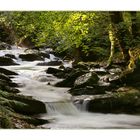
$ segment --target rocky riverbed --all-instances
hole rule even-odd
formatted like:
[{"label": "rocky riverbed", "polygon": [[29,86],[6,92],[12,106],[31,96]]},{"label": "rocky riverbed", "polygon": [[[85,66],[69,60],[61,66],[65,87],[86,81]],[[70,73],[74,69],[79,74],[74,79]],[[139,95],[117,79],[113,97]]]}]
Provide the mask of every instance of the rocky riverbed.
[{"label": "rocky riverbed", "polygon": [[6,47],[2,46],[2,50],[0,52],[0,116],[0,128],[58,128],[100,128],[139,128],[140,118],[139,120],[140,106],[140,98],[139,63],[133,69],[129,70],[119,64],[113,64],[111,68],[106,68],[102,63],[90,62],[81,62],[73,66],[71,62],[54,56],[53,52],[50,48],[36,49],[17,48],[16,46]]}]

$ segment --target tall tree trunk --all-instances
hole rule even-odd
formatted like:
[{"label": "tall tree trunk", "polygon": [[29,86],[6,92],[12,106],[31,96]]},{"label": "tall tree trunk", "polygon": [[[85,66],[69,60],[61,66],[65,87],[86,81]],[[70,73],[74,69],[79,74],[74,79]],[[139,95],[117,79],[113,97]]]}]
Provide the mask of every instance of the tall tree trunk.
[{"label": "tall tree trunk", "polygon": [[112,51],[114,51],[113,46],[115,49],[117,42],[118,42],[122,52],[123,56],[124,59],[126,63],[128,63],[130,59],[129,50],[127,43],[129,42],[127,42],[130,38],[130,33],[128,29],[123,25],[124,22],[122,12],[109,12],[110,18],[111,23],[112,39],[110,39],[111,45],[111,51],[109,60],[108,64],[109,63],[110,66],[111,63],[109,62],[113,61],[111,60],[113,56],[111,56],[111,54],[115,52]]},{"label": "tall tree trunk", "polygon": [[139,33],[138,34],[138,29],[137,16],[137,12],[133,11],[130,12],[132,24],[131,26],[132,34],[134,39],[137,37]]},{"label": "tall tree trunk", "polygon": [[113,33],[115,33],[114,29],[115,29],[113,25],[111,24],[110,23],[109,32],[109,38],[111,45],[110,51],[110,55],[108,61],[108,66],[110,66],[112,64],[113,58],[115,51],[116,41],[115,34]]}]

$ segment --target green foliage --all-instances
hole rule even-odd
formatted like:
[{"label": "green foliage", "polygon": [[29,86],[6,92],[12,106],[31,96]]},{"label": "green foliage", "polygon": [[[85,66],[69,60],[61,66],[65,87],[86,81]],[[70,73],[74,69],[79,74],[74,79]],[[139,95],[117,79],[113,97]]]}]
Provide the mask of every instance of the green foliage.
[{"label": "green foliage", "polygon": [[[67,52],[71,55],[72,55],[76,48],[81,48],[80,49],[85,55],[83,56],[88,56],[91,52],[95,52],[96,48],[98,53],[98,47],[99,47],[105,50],[110,47],[110,43],[108,35],[109,26],[110,20],[108,12],[99,12],[91,11],[93,12],[88,11],[84,12],[85,11],[73,11],[69,12],[63,11],[53,11],[31,12],[17,12],[11,11],[13,12],[8,12],[4,11],[6,12],[0,12],[0,25],[4,25],[10,29],[10,32],[13,32],[11,36],[14,36],[15,42],[19,42],[20,39],[28,38],[35,46],[47,46],[52,47],[55,51],[60,52]],[[122,22],[116,25],[118,30],[122,32],[125,32],[127,28],[131,33],[132,29],[131,28],[132,24],[130,12],[123,12],[123,14],[124,22]],[[129,38],[125,38],[126,42],[127,42],[128,46],[132,46],[129,44],[134,44],[138,43],[139,37],[136,38],[132,40]],[[137,22],[139,23],[140,19],[139,12],[137,12]]]}]

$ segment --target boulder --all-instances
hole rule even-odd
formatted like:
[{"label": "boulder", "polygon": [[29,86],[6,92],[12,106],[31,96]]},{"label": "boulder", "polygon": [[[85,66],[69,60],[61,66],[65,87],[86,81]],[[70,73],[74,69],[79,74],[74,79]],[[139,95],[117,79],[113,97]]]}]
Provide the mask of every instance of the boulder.
[{"label": "boulder", "polygon": [[33,48],[28,48],[23,51],[27,54],[38,54],[39,52],[39,48],[37,47],[31,47]]},{"label": "boulder", "polygon": [[131,68],[129,68],[121,72],[121,74],[119,74],[118,78],[111,81],[111,83],[115,85],[116,83],[116,85],[120,85],[121,86],[126,85],[131,86],[129,85],[134,86],[138,86],[139,88],[140,84],[140,72],[139,74],[140,70],[140,59],[138,58],[135,63],[135,64],[136,65]]},{"label": "boulder", "polygon": [[[43,119],[39,119],[32,116],[27,116],[27,115],[31,115],[38,114],[38,112],[41,112],[42,114],[42,106],[41,108],[37,107],[41,105],[38,103],[36,103],[36,105],[33,103],[27,103],[34,99],[27,97],[14,94],[6,92],[0,90],[0,128],[37,128],[34,126],[36,126],[48,123],[50,121]],[[34,111],[32,112],[31,108],[33,108]],[[21,102],[22,98],[24,98],[23,103],[22,100]],[[39,109],[36,111],[35,113],[35,109]],[[17,99],[15,98],[16,96],[17,98]],[[27,114],[26,115],[22,115],[25,114]],[[24,100],[27,99],[26,101]]]},{"label": "boulder", "polygon": [[48,52],[44,53],[46,52],[41,52],[39,53],[42,57],[50,59],[50,54]]},{"label": "boulder", "polygon": [[15,55],[11,54],[5,54],[5,57],[12,58],[12,59],[16,59]]},{"label": "boulder", "polygon": [[82,62],[80,64],[80,62],[77,64],[73,65],[73,68],[77,69],[75,68],[77,68],[85,70],[88,70],[89,68],[87,64]]},{"label": "boulder", "polygon": [[16,63],[10,58],[8,57],[5,57],[1,56],[0,59],[0,65],[3,66],[16,65],[20,65]]},{"label": "boulder", "polygon": [[41,125],[48,123],[49,123],[49,121],[45,119],[41,119],[32,117],[22,117],[20,118],[30,124],[32,124],[36,126]]},{"label": "boulder", "polygon": [[54,74],[63,72],[64,71],[56,68],[50,67],[46,70],[46,73],[51,74],[53,74],[54,76]]},{"label": "boulder", "polygon": [[89,72],[91,73],[87,73],[82,75],[76,79],[74,83],[74,87],[81,87],[90,86],[97,85],[99,79],[98,75],[94,72]]},{"label": "boulder", "polygon": [[[37,114],[44,113],[48,112],[46,110],[45,104],[42,102],[26,96],[18,95],[6,92],[0,90],[0,94],[1,100],[2,98],[5,102],[4,101],[3,106],[4,104],[8,106],[17,112],[20,113],[28,115],[32,115]],[[0,102],[1,104],[3,103],[1,102]]]},{"label": "boulder", "polygon": [[10,86],[9,84],[8,86],[9,82],[8,84],[4,81],[0,80],[0,89],[4,91],[6,91],[12,93],[19,93],[19,90],[15,88]]},{"label": "boulder", "polygon": [[8,44],[4,42],[0,42],[0,50],[11,49],[11,45]]},{"label": "boulder", "polygon": [[132,88],[128,87],[125,87],[126,90],[121,90],[123,91],[118,90],[117,92],[105,94],[105,95],[96,96],[89,101],[88,104],[88,111],[93,112],[111,113],[123,113],[136,114],[140,113],[140,91],[137,89]]},{"label": "boulder", "polygon": [[62,64],[62,61],[51,61],[49,62],[45,62],[39,63],[36,65],[41,66],[58,66]]},{"label": "boulder", "polygon": [[49,67],[46,71],[46,73],[51,74],[57,77],[58,78],[66,78],[67,74],[65,70],[61,70],[56,68]]},{"label": "boulder", "polygon": [[85,95],[99,95],[97,94],[101,95],[99,94],[105,94],[105,92],[104,88],[103,88],[99,86],[94,86],[96,87],[90,86],[85,86],[87,87],[75,88],[71,88],[69,91],[70,94],[74,96]]},{"label": "boulder", "polygon": [[9,107],[0,105],[0,128],[6,129],[21,128],[19,129],[23,128],[21,129],[29,128],[27,129],[35,128],[35,126],[40,125],[47,123],[48,123],[48,120],[40,119],[32,117],[27,116],[17,113]]},{"label": "boulder", "polygon": [[8,82],[12,82],[12,80],[6,75],[2,73],[0,73],[0,80],[5,80],[3,81],[10,83]]},{"label": "boulder", "polygon": [[77,70],[73,69],[73,72],[72,70],[64,80],[59,82],[54,85],[57,87],[73,87],[74,85],[74,83],[76,79],[77,78],[82,75],[88,72],[88,71],[76,69]]},{"label": "boulder", "polygon": [[109,74],[107,70],[106,70],[102,67],[98,68],[91,68],[90,70],[97,73],[97,74],[101,76]]},{"label": "boulder", "polygon": [[18,87],[18,84],[12,82],[12,80],[6,75],[2,73],[0,73],[0,89],[5,91],[17,93],[19,92],[19,90],[14,88],[14,87]]},{"label": "boulder", "polygon": [[0,66],[0,73],[2,73],[6,75],[18,75],[18,74],[12,71],[8,70],[4,68],[1,68]]},{"label": "boulder", "polygon": [[20,54],[19,57],[20,59],[21,57],[22,61],[34,61],[38,60],[43,61],[44,60],[43,57],[39,56],[41,55],[35,54]]}]

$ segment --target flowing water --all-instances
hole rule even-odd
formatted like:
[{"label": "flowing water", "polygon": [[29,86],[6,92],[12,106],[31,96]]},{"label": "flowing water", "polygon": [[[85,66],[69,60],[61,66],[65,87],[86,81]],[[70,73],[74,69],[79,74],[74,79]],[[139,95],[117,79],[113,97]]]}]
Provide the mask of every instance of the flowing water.
[{"label": "flowing water", "polygon": [[[36,64],[41,61],[26,62],[28,61],[21,61],[18,57],[19,53],[24,53],[24,49],[13,47],[13,49],[11,50],[1,50],[0,52],[0,56],[2,56],[6,54],[7,53],[13,54],[18,58],[13,60],[21,65],[11,66],[6,66],[4,67],[8,69],[16,72],[20,75],[14,77],[14,81],[20,84],[20,88],[19,88],[21,92],[19,94],[27,95],[28,96],[32,96],[36,99],[43,101],[46,105],[47,111],[49,111],[45,114],[42,114],[38,115],[38,117],[51,120],[49,124],[46,124],[41,127],[47,128],[54,129],[90,129],[95,128],[93,129],[102,128],[140,128],[140,116],[135,115],[119,114],[110,114],[94,113],[90,113],[86,111],[87,104],[90,99],[87,98],[82,104],[78,103],[78,102],[74,105],[72,101],[73,97],[69,94],[67,92],[68,88],[57,88],[53,86],[54,84],[63,79],[58,79],[50,74],[46,74],[45,70],[49,67],[45,66],[36,66]],[[55,56],[51,54],[49,59],[45,59],[45,62],[50,61],[55,59]],[[72,65],[67,62],[63,62],[65,66],[70,66]]]}]

